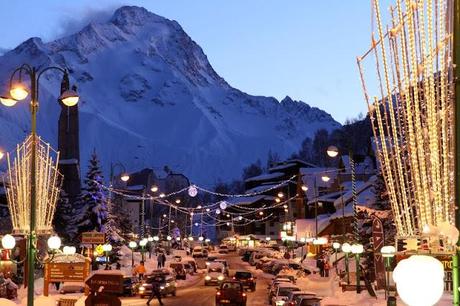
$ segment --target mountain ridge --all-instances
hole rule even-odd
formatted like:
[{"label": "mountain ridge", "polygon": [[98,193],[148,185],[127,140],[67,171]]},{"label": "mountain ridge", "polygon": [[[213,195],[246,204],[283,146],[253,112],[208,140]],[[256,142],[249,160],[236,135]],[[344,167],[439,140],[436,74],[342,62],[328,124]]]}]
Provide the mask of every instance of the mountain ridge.
[{"label": "mountain ridge", "polygon": [[[312,137],[318,128],[332,130],[341,126],[329,114],[304,102],[292,100],[289,96],[280,101],[272,97],[252,96],[232,87],[214,70],[200,46],[190,38],[178,23],[135,6],[125,6],[116,10],[108,21],[98,23],[91,22],[76,33],[45,43],[39,38],[30,38],[15,48],[0,56],[0,88],[5,91],[11,70],[24,62],[40,67],[52,65],[68,68],[71,74],[71,82],[77,85],[81,97],[80,110],[80,136],[82,164],[85,165],[93,148],[99,153],[106,174],[111,162],[122,161],[131,172],[143,166],[159,168],[166,164],[176,172],[182,172],[196,182],[209,185],[218,179],[231,179],[239,176],[243,167],[259,158],[264,159],[270,150],[285,158],[297,150],[305,137]],[[42,80],[40,92],[39,133],[56,147],[57,139],[57,121],[59,110],[56,100],[61,76],[53,71],[44,75],[46,81]],[[0,108],[0,122],[5,128],[0,134],[5,143],[0,145],[10,149],[24,138],[30,127],[27,105],[23,102],[18,108]]]}]

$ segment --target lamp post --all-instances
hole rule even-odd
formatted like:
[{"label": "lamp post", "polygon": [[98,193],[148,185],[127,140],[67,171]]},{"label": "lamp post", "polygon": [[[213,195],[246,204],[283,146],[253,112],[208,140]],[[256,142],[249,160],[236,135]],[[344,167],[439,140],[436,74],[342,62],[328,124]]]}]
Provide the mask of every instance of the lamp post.
[{"label": "lamp post", "polygon": [[[30,104],[31,118],[31,134],[32,144],[31,148],[30,195],[30,224],[28,236],[27,255],[28,286],[27,293],[27,306],[34,306],[34,280],[35,268],[36,246],[36,192],[37,184],[36,179],[37,175],[36,171],[37,149],[37,128],[36,123],[39,104],[39,82],[44,73],[53,70],[61,72],[68,80],[68,71],[59,67],[52,66],[41,69],[38,69],[27,64],[23,64],[14,70],[10,77],[9,88],[9,93],[0,97],[0,102],[6,106],[14,106],[18,101],[26,99],[30,89],[31,100]],[[70,107],[74,106],[78,103],[79,97],[74,90],[68,90],[61,94],[60,99],[63,104]],[[22,80],[23,75],[29,76],[30,86],[29,91]],[[15,74],[19,74],[18,81],[14,83]]]},{"label": "lamp post", "polygon": [[134,267],[134,249],[137,248],[137,243],[135,241],[131,241],[130,243],[129,241],[129,248],[131,249],[132,253],[132,267]]},{"label": "lamp post", "polygon": [[[353,156],[353,151],[349,148],[348,153],[350,163],[351,177],[352,181],[353,203],[353,212],[356,213],[356,187],[355,170]],[[343,194],[341,195],[342,217],[342,226],[343,236],[342,238],[345,242],[346,227],[345,220],[345,205],[343,199]],[[336,158],[340,153],[337,147],[332,145],[328,147],[327,151],[327,155],[332,158]],[[357,221],[355,220],[353,225],[354,229],[353,229],[356,242],[359,240],[358,234]],[[338,174],[337,176],[339,188],[339,192],[341,190],[340,175]]]},{"label": "lamp post", "polygon": [[383,259],[384,257],[385,270],[385,274],[386,278],[385,279],[386,283],[385,294],[387,301],[387,305],[391,305],[392,301],[390,301],[389,293],[390,279],[390,274],[393,257],[395,256],[396,250],[394,246],[384,246],[381,248],[381,252]]},{"label": "lamp post", "polygon": [[149,255],[149,259],[151,259],[152,251],[152,244],[154,240],[152,236],[149,236],[147,239],[148,243]]},{"label": "lamp post", "polygon": [[337,260],[339,259],[337,259],[339,248],[340,250],[341,244],[338,242],[333,242],[333,244],[332,244],[335,251],[335,262],[336,274],[338,274],[338,265]]},{"label": "lamp post", "polygon": [[147,238],[142,238],[144,239],[140,240],[139,245],[141,247],[141,251],[142,261],[145,261],[145,248],[148,242]]},{"label": "lamp post", "polygon": [[108,267],[110,262],[110,256],[109,258],[110,253],[112,250],[112,245],[108,243],[103,245],[103,250],[105,254],[106,263],[106,267]]},{"label": "lamp post", "polygon": [[360,257],[364,250],[363,247],[363,245],[359,244],[354,244],[351,246],[351,250],[355,257],[356,267],[356,293],[361,293],[360,274]]},{"label": "lamp post", "polygon": [[342,247],[342,251],[345,255],[345,268],[347,281],[347,285],[351,284],[350,283],[349,270],[349,254],[351,251],[351,245],[348,243],[343,243],[341,249]]}]

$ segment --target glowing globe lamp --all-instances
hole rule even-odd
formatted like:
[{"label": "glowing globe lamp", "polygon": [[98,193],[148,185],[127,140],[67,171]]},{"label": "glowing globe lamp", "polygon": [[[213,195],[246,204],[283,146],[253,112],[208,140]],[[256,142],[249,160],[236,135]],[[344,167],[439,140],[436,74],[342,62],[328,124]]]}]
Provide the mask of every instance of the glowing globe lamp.
[{"label": "glowing globe lamp", "polygon": [[407,259],[401,260],[396,267],[393,273],[393,280],[395,281],[400,298],[407,304],[411,306],[431,306],[436,304],[440,299],[444,290],[444,268],[442,263],[437,259],[433,257],[424,255],[413,255]]},{"label": "glowing globe lamp", "polygon": [[7,234],[8,235],[3,236],[2,241],[1,239],[2,247],[5,249],[10,250],[14,248],[16,243],[16,242],[15,238],[11,235]]},{"label": "glowing globe lamp", "polygon": [[61,239],[57,236],[52,236],[47,240],[48,248],[51,250],[56,250],[60,248],[61,246]]},{"label": "glowing globe lamp", "polygon": [[19,101],[23,100],[28,96],[28,92],[24,84],[20,83],[18,83],[13,85],[10,91],[10,94],[13,99]]}]

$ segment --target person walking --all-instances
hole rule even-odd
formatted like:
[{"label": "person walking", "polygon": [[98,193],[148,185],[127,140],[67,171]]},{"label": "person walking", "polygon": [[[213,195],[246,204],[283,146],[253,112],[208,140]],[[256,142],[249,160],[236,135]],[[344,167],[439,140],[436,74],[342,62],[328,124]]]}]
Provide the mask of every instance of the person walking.
[{"label": "person walking", "polygon": [[318,256],[317,261],[317,266],[320,272],[320,276],[323,277],[324,277],[324,262],[322,257],[320,256]]},{"label": "person walking", "polygon": [[157,253],[157,268],[160,269],[162,268],[162,258],[161,254],[162,255],[161,253]]},{"label": "person walking", "polygon": [[144,261],[140,261],[140,265],[136,266],[134,270],[134,275],[138,275],[139,279],[142,280],[146,271],[145,264],[144,266]]},{"label": "person walking", "polygon": [[166,256],[163,252],[161,255],[162,265],[163,269],[165,267],[166,257]]},{"label": "person walking", "polygon": [[157,298],[158,301],[160,306],[164,305],[164,304],[161,299],[160,283],[161,279],[162,278],[155,278],[152,282],[152,291],[150,296],[147,302],[147,306],[148,304],[149,306],[152,299]]}]

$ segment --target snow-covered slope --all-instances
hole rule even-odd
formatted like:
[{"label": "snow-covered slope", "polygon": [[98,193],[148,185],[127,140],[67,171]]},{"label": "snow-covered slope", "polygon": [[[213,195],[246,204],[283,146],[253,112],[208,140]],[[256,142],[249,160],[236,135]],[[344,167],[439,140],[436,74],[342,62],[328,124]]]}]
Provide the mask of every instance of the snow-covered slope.
[{"label": "snow-covered slope", "polygon": [[[277,152],[283,157],[297,150],[302,140],[320,128],[333,129],[340,126],[328,113],[302,102],[294,101],[287,97],[280,102],[273,98],[249,95],[233,88],[213,70],[203,51],[183,30],[178,23],[156,15],[142,8],[125,6],[117,9],[109,22],[91,23],[75,34],[47,43],[38,38],[32,38],[0,57],[0,85],[5,89],[12,69],[25,62],[38,67],[53,65],[68,68],[71,72],[71,82],[77,84],[81,98],[80,109],[80,127],[81,157],[84,165],[95,147],[107,173],[110,162],[122,161],[130,171],[140,167],[162,167],[166,164],[175,171],[182,171],[195,182],[205,184],[213,183],[218,178],[226,179],[240,177],[242,167],[258,158],[265,159],[268,151]],[[42,78],[40,92],[39,131],[43,138],[57,146],[57,123],[59,107],[56,102],[61,76],[51,71]],[[25,137],[30,128],[30,120],[27,105],[23,102],[20,107],[0,107],[0,146],[10,149]]]}]

